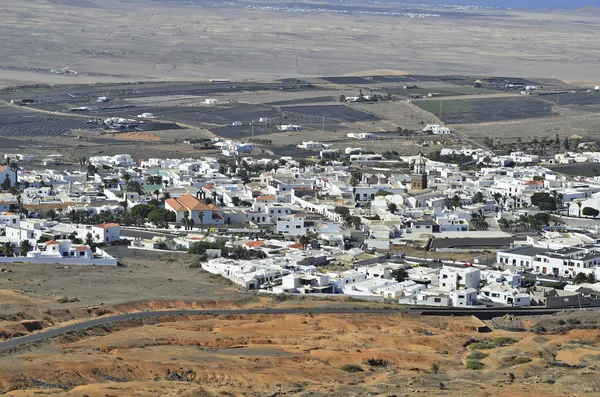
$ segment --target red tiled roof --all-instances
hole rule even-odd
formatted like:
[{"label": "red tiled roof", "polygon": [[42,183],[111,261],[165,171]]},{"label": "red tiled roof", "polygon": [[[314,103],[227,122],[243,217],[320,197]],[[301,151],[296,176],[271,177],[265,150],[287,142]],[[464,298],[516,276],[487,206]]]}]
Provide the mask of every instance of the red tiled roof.
[{"label": "red tiled roof", "polygon": [[0,165],[0,172],[4,172],[7,168],[6,166]]},{"label": "red tiled roof", "polygon": [[96,226],[96,227],[105,229],[106,228],[118,227],[121,226],[117,223],[104,223],[106,224],[101,224]]},{"label": "red tiled roof", "polygon": [[276,200],[276,196],[272,195],[265,195],[263,196],[259,196],[255,199],[260,200],[267,200],[271,201]]},{"label": "red tiled roof", "polygon": [[533,180],[529,181],[528,181],[524,184],[528,186],[538,185],[542,185],[544,184],[540,181],[536,181]]},{"label": "red tiled roof", "polygon": [[246,246],[251,247],[259,247],[265,245],[265,242],[261,240],[256,240],[258,241],[249,242],[245,244]]},{"label": "red tiled roof", "polygon": [[214,189],[215,185],[214,187],[214,184],[207,184],[205,185],[201,188],[208,190]]},{"label": "red tiled roof", "polygon": [[87,251],[88,249],[88,247],[86,246],[76,246],[75,249],[77,251]]},{"label": "red tiled roof", "polygon": [[303,245],[296,243],[297,244],[290,245],[289,248],[300,249],[304,248]]},{"label": "red tiled roof", "polygon": [[171,198],[165,201],[173,210],[177,212],[192,211],[221,211],[221,209],[213,205],[207,205],[195,197],[189,194],[176,198]]},{"label": "red tiled roof", "polygon": [[58,244],[60,243],[55,240],[52,240],[48,241],[44,244],[49,245],[60,245]]}]

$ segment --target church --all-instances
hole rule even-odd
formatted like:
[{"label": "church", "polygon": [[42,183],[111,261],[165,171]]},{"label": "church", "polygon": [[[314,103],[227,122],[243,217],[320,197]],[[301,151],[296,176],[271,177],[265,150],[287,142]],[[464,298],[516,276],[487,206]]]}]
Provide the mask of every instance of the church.
[{"label": "church", "polygon": [[411,190],[422,190],[427,189],[428,185],[428,177],[426,171],[425,160],[421,152],[415,162],[414,171],[411,177]]}]

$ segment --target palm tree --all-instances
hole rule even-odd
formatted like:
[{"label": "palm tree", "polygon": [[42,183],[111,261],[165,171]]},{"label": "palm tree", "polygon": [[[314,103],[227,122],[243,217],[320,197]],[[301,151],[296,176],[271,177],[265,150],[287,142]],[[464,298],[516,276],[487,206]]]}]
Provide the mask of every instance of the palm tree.
[{"label": "palm tree", "polygon": [[204,213],[203,211],[199,211],[198,217],[200,222],[200,227],[201,233],[203,230],[203,225]]},{"label": "palm tree", "polygon": [[158,202],[160,192],[159,190],[154,190],[153,193],[155,197],[155,198]]},{"label": "palm tree", "polygon": [[456,210],[460,204],[461,201],[459,196],[455,194],[452,198],[451,201],[451,203],[454,209]]},{"label": "palm tree", "polygon": [[27,256],[27,253],[33,249],[33,247],[29,241],[30,240],[23,240],[20,244],[19,248],[19,252],[21,256]]},{"label": "palm tree", "polygon": [[581,211],[582,203],[581,201],[577,201],[576,203],[578,207],[578,213],[579,215],[577,216],[581,218]]},{"label": "palm tree", "polygon": [[1,251],[3,256],[8,257],[14,256],[15,251],[14,249],[14,245],[10,242],[3,242],[0,248],[0,252]]},{"label": "palm tree", "polygon": [[213,198],[213,203],[217,206],[218,206],[217,199],[218,194],[217,193],[216,191],[212,191],[211,194]]},{"label": "palm tree", "polygon": [[190,217],[189,216],[189,212],[187,211],[185,211],[183,215],[182,222],[186,231],[188,230],[189,226]]},{"label": "palm tree", "polygon": [[163,201],[163,202],[171,198],[171,196],[169,192],[163,192],[162,195],[161,201]]},{"label": "palm tree", "polygon": [[302,245],[304,250],[306,250],[307,245],[310,243],[310,238],[307,234],[299,236],[298,243]]},{"label": "palm tree", "polygon": [[389,212],[394,215],[397,210],[397,205],[395,203],[391,202],[392,203],[389,203],[387,207]]}]

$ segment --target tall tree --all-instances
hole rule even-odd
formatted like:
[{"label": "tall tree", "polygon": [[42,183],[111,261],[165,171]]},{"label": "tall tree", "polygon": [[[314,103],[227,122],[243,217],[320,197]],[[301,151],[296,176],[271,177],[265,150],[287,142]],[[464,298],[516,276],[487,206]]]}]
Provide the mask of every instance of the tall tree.
[{"label": "tall tree", "polygon": [[27,253],[33,249],[33,247],[29,240],[24,240],[20,243],[19,248],[19,254],[22,256],[27,256]]},{"label": "tall tree", "polygon": [[0,250],[3,256],[7,257],[11,257],[14,256],[15,250],[14,251],[14,246],[12,242],[5,242],[1,244]]},{"label": "tall tree", "polygon": [[396,203],[390,202],[387,206],[388,210],[391,214],[395,214],[398,208]]}]

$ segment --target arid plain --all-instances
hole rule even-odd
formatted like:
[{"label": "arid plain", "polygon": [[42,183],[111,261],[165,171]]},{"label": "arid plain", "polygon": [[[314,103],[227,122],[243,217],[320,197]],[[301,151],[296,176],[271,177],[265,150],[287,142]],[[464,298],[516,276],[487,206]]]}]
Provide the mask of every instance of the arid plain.
[{"label": "arid plain", "polygon": [[[593,314],[569,313],[554,317],[520,319],[528,331],[539,321],[547,331],[476,333],[476,322],[468,318],[441,318],[402,314],[325,315],[311,312],[316,306],[359,305],[354,302],[297,300],[283,302],[238,291],[221,280],[189,267],[193,259],[150,258],[139,255],[118,269],[70,268],[12,266],[1,281],[0,330],[4,339],[94,317],[153,309],[192,308],[305,307],[305,314],[167,317],[158,320],[123,323],[64,336],[42,344],[5,354],[0,359],[0,391],[13,396],[54,395],[83,396],[278,396],[361,396],[467,395],[478,396],[593,396],[599,393],[597,382],[600,339],[596,329],[582,329]],[[356,74],[413,74],[529,77],[555,79],[582,86],[600,84],[597,65],[600,60],[600,13],[595,9],[574,12],[460,11],[462,18],[409,18],[358,14],[304,13],[249,10],[242,1],[237,6],[212,7],[208,2],[184,3],[104,0],[4,1],[0,6],[0,86],[40,83],[73,85],[133,81],[190,81],[216,78],[265,81],[281,78],[311,78]],[[513,139],[528,128],[529,136],[594,134],[598,115],[579,113],[570,118],[543,118],[543,124],[524,120],[512,123],[465,124],[458,130],[476,138],[503,133]],[[138,149],[143,154],[185,153],[183,145],[172,145],[173,131],[141,136],[166,140],[149,144],[128,136],[99,145],[95,138],[74,140],[76,134],[36,138],[68,153],[76,143],[78,156]],[[434,122],[438,119],[409,103],[377,103],[376,107],[357,103],[354,108],[380,115],[382,120],[369,127],[382,131],[402,126],[417,129],[419,121]],[[301,97],[270,93],[238,93],[237,100],[257,104]],[[300,134],[265,136],[286,143],[319,136],[318,126]],[[476,351],[471,344],[505,337],[514,339],[514,343]],[[178,139],[210,135],[203,129],[177,131]],[[343,144],[345,130],[326,133],[333,144]],[[329,86],[328,95],[353,94],[348,87]],[[484,366],[479,370],[465,368],[472,353]],[[360,366],[363,372],[345,372],[344,365]],[[76,75],[51,73],[52,69],[76,71]],[[385,147],[391,140],[378,140],[373,144]],[[366,123],[346,128],[365,129]]]},{"label": "arid plain", "polygon": [[[558,78],[583,81],[598,80],[597,65],[600,58],[600,44],[596,38],[600,27],[600,13],[597,9],[569,12],[523,12],[502,10],[480,11],[456,11],[451,17],[417,18],[357,14],[303,13],[251,10],[245,8],[246,2],[238,2],[235,7],[213,7],[211,2],[162,2],[103,0],[30,0],[2,2],[0,6],[0,81],[73,83],[151,79],[168,79],[188,80],[218,78],[243,79],[267,79],[302,76],[334,76],[366,70],[397,70],[422,74],[455,74]],[[50,69],[76,70],[79,76],[58,76],[49,74]]]}]

